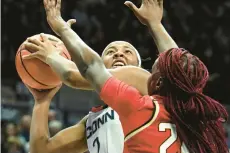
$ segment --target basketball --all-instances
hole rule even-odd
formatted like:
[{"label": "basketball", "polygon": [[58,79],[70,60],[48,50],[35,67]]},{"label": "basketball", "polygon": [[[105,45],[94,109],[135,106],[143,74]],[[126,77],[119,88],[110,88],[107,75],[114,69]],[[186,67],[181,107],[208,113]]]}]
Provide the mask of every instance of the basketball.
[{"label": "basketball", "polygon": [[[26,50],[23,44],[27,41],[24,41],[20,46],[16,54],[15,60],[16,68],[17,72],[24,84],[25,84],[33,88],[41,90],[46,89],[50,89],[55,87],[61,84],[61,81],[58,75],[52,70],[50,66],[40,60],[36,58],[30,59],[23,59],[23,56],[28,55],[32,53],[32,51]],[[61,40],[54,36],[47,34],[45,34],[48,38],[53,44],[54,46],[62,49],[62,51],[61,55],[67,59],[71,60],[71,58],[66,48]],[[40,35],[39,34],[31,37],[37,39],[41,39]]]}]

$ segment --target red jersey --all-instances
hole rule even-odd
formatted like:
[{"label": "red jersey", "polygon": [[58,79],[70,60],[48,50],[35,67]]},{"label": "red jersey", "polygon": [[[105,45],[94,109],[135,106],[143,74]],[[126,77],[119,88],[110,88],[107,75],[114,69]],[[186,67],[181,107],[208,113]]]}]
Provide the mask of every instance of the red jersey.
[{"label": "red jersey", "polygon": [[125,146],[124,152],[139,153],[187,153],[189,152],[184,144],[180,140],[177,133],[175,124],[173,124],[170,118],[170,114],[166,111],[162,102],[164,97],[156,96],[142,96],[137,89],[123,82],[111,77],[104,85],[101,91],[100,96],[102,100],[112,108],[119,114],[125,136]]}]

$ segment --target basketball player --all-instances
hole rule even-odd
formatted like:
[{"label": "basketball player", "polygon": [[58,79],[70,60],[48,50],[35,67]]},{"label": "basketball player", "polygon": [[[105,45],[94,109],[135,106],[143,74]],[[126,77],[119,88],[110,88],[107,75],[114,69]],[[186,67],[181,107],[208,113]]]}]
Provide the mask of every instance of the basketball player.
[{"label": "basketball player", "polygon": [[[50,142],[54,142],[47,145],[48,146],[52,145],[54,148],[57,144],[57,149],[53,148],[37,147],[33,147],[34,145],[38,146],[41,145],[40,143],[36,144],[31,144],[31,149],[36,149],[32,151],[39,149],[43,149],[38,152],[49,152],[56,153],[57,150],[61,148],[61,150],[66,152],[66,148],[69,144],[70,153],[73,149],[75,153],[76,152],[83,152],[88,149],[89,151],[93,153],[100,149],[100,152],[109,153],[122,153],[124,148],[124,135],[122,127],[120,122],[119,117],[116,112],[109,107],[105,106],[100,107],[94,107],[89,113],[86,123],[84,119],[74,126],[66,129],[62,131],[54,137],[50,139]],[[109,44],[105,49],[102,55],[102,58],[105,62],[108,68],[115,69],[115,68],[119,70],[123,63],[127,65],[132,65],[137,67],[141,65],[141,62],[139,54],[133,46],[127,42],[121,41],[116,41]],[[87,87],[89,84],[80,74],[78,71],[74,71],[74,74],[80,75],[79,76],[72,78],[70,84],[75,86],[80,85]],[[40,115],[41,111],[45,112],[49,110],[50,100],[47,100],[45,105],[37,111],[33,111],[33,116],[37,116],[39,118],[34,118],[34,124],[43,118]],[[140,81],[143,80],[147,81],[147,77],[145,78],[144,76],[148,76],[149,72],[145,71],[146,75],[139,75],[135,78],[141,78]],[[96,98],[93,102],[94,106],[102,105],[100,98]],[[108,57],[108,54],[111,54],[111,48],[118,50],[114,55]],[[37,131],[40,126],[33,126],[30,128],[34,129],[35,127],[34,134],[40,134]],[[39,94],[39,91],[29,88],[33,95]],[[35,141],[31,131],[31,143]],[[49,123],[45,121],[40,123],[40,125],[47,124]],[[63,144],[59,143],[54,143],[59,140],[63,142]],[[121,77],[121,72],[115,74],[115,76],[120,75]],[[74,79],[80,78],[79,83]],[[65,67],[72,64],[69,60],[70,63],[65,65]],[[39,102],[35,97],[35,104]],[[136,77],[131,72],[130,76]],[[42,116],[47,118],[46,113]],[[47,106],[46,110],[40,110],[45,108]],[[77,83],[73,83],[74,80]],[[37,140],[41,143],[42,141]],[[101,136],[98,138],[99,134]],[[86,84],[84,85],[84,81]],[[73,133],[77,133],[76,135]],[[73,134],[75,135],[73,138]],[[43,129],[38,130],[40,131]],[[64,140],[61,139],[68,139]],[[112,59],[115,58],[115,60]],[[38,113],[38,115],[35,114]],[[104,140],[104,142],[101,141]],[[70,145],[73,144],[73,146]]]},{"label": "basketball player", "polygon": [[[142,96],[137,89],[113,77],[105,67],[100,57],[94,51],[89,48],[84,48],[75,43],[79,38],[76,33],[70,29],[60,15],[60,10],[61,0],[45,0],[45,5],[47,16],[47,20],[53,31],[60,35],[67,48],[70,52],[73,59],[82,75],[88,80],[101,97],[101,99],[118,113],[121,121],[126,139],[125,139],[127,146],[129,152],[173,152],[177,152],[208,153],[212,152],[219,153],[228,153],[228,148],[225,140],[222,122],[227,121],[227,112],[222,105],[202,93],[202,91],[208,79],[208,71],[206,67],[197,57],[182,49],[177,48],[173,48],[161,53],[158,59],[154,64],[152,68],[152,73],[147,83],[148,89],[148,95]],[[44,43],[38,44],[42,46],[46,43],[50,48],[45,50],[38,48],[39,52],[47,53],[46,58],[36,57],[42,59],[48,63],[52,63],[48,57],[56,54],[56,50],[43,34]],[[158,2],[149,0],[145,3],[155,3],[156,6]],[[98,139],[96,144],[100,144]]]},{"label": "basketball player", "polygon": [[[147,84],[147,79],[150,74],[146,71],[141,70],[134,67],[127,66],[127,67],[118,68],[119,67],[128,65],[132,65],[141,66],[139,55],[135,48],[130,44],[126,42],[118,41],[110,44],[106,47],[102,55],[102,58],[107,68],[116,68],[115,70],[109,70],[112,74],[120,79],[125,81],[130,84],[135,86],[141,90],[143,94],[147,94],[147,89],[145,85],[143,88],[143,84]],[[160,23],[162,16],[163,11],[161,6],[160,10],[158,7],[149,5],[142,5],[142,9],[138,10],[136,14],[140,17],[142,12],[145,11],[143,14],[150,15],[150,19],[155,19],[151,22],[148,22],[151,29],[152,29],[157,46],[160,52],[167,50],[167,48],[177,47],[175,43],[167,33],[163,27]],[[76,88],[89,89],[90,87],[87,81],[81,77],[80,73],[76,69],[72,69],[70,77],[67,77],[68,79],[62,81],[71,86]],[[118,144],[123,143],[124,137],[123,139],[123,134],[119,134],[121,127],[118,125],[116,126],[112,125],[113,128],[106,127],[112,132],[109,134],[109,138],[114,140],[118,137],[120,140],[120,142],[116,144],[118,145],[112,145],[117,148],[115,149],[111,146],[104,145],[109,149],[112,151],[107,150],[108,153],[113,151],[118,152],[119,148],[122,148],[123,144],[119,146]],[[97,143],[98,140],[96,136],[91,143],[88,139],[88,147],[90,152],[94,152],[90,149],[98,149],[95,147],[90,147]],[[87,123],[90,123],[90,119],[92,115],[99,114],[103,117],[105,113],[101,112],[102,110],[96,113],[90,113],[89,118]],[[69,68],[74,66],[66,62],[65,64],[61,63],[58,67],[59,70],[64,65]],[[104,130],[100,128],[97,132],[102,131],[102,134],[99,134],[101,139],[105,139],[103,137]],[[149,10],[157,10],[154,15],[157,16],[158,14],[158,19],[156,19],[152,15],[152,11]],[[127,2],[126,4],[132,9],[132,3]],[[110,108],[105,108],[108,109],[103,111],[113,112]],[[109,141],[104,144],[111,144]],[[100,106],[99,108],[92,110],[100,110]],[[77,130],[76,126],[74,130]],[[69,130],[65,130],[66,133]],[[77,144],[76,147],[80,147]],[[92,118],[95,120],[95,117]],[[157,22],[153,21],[157,20]],[[136,72],[140,71],[140,73]],[[118,130],[119,132],[115,132]],[[76,148],[76,150],[80,148]],[[153,25],[156,24],[157,26]]]}]

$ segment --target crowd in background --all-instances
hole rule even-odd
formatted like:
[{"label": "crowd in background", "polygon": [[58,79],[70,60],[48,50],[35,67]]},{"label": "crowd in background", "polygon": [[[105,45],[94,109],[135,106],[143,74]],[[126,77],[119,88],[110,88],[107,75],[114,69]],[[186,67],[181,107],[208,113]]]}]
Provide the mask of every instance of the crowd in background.
[{"label": "crowd in background", "polygon": [[[218,100],[222,103],[228,104],[230,100],[230,33],[230,22],[228,22],[230,15],[230,1],[210,1],[172,0],[174,1],[165,0],[164,5],[165,9],[163,22],[164,26],[180,47],[187,49],[202,59],[209,69],[210,74],[210,78],[205,91],[212,97]],[[112,41],[117,40],[125,40],[131,42],[139,51],[143,60],[143,67],[146,69],[151,69],[153,61],[157,56],[157,51],[152,38],[147,28],[139,23],[139,22],[129,9],[123,4],[125,0],[69,0],[63,2],[63,17],[67,20],[73,18],[78,22],[72,27],[89,46],[99,53],[101,53],[105,46]],[[14,64],[15,53],[20,44],[28,37],[42,32],[53,34],[46,21],[42,0],[22,0],[18,1],[12,0],[2,0],[2,46],[1,50],[2,78],[2,94],[4,103],[13,102],[20,100],[29,101],[28,93],[20,84]],[[2,124],[2,148],[8,150],[2,152],[17,153],[28,152],[29,130],[29,124],[32,116],[21,113],[21,119],[15,121],[14,117],[6,120],[1,120]],[[67,125],[62,125],[62,121],[54,118],[50,120],[51,135]],[[141,0],[132,0],[136,4],[140,4]],[[31,110],[26,113],[31,115]],[[228,132],[226,132],[226,137],[228,136]]]},{"label": "crowd in background", "polygon": [[[228,92],[230,89],[229,71],[230,59],[230,22],[228,22],[230,11],[230,1],[203,1],[175,0],[173,1],[164,1],[164,7],[165,7],[163,23],[167,30],[176,41],[180,47],[187,49],[202,59],[208,67],[210,74],[210,82],[207,92],[215,98],[227,104],[230,99]],[[126,40],[132,43],[139,51],[143,59],[143,68],[150,69],[153,61],[156,57],[157,51],[152,38],[147,28],[139,23],[139,22],[129,9],[123,4],[124,0],[69,0],[63,2],[63,17],[67,20],[74,17],[77,21],[73,28],[89,46],[99,53],[101,53],[105,46],[110,42],[116,40]],[[16,51],[19,46],[27,37],[43,32],[53,34],[46,21],[42,0],[23,0],[19,1],[7,0],[3,0],[2,15],[2,45],[2,70],[7,71],[1,74],[3,78],[12,79],[15,81],[4,81],[13,86],[19,79],[15,70],[14,61]],[[141,0],[135,0],[135,4],[140,4]],[[221,92],[218,91],[222,88]]]},{"label": "crowd in background", "polygon": [[[1,149],[2,153],[28,153],[29,151],[29,140],[30,134],[29,134],[31,122],[31,115],[26,114],[26,115],[21,116],[21,119],[18,121],[13,120],[9,121],[3,120],[1,122],[2,127],[1,130]],[[50,110],[49,113],[49,118],[48,116],[49,123],[48,125],[51,138],[53,136],[61,130],[62,130],[64,126],[63,125],[61,121],[57,119],[56,113],[54,110]],[[37,126],[39,126],[39,123],[37,123]]]}]

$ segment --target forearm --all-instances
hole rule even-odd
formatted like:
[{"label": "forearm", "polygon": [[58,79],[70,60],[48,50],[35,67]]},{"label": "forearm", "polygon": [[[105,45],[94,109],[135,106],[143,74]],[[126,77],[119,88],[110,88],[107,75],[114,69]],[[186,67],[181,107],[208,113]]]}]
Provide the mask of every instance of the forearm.
[{"label": "forearm", "polygon": [[34,108],[33,109],[32,119],[30,131],[30,153],[60,153],[67,152],[65,153],[81,152],[85,152],[87,149],[87,144],[85,138],[85,127],[84,120],[78,124],[63,130],[59,132],[54,136],[50,138],[49,134],[48,125],[48,114],[50,102],[47,101],[39,104],[35,104]]},{"label": "forearm", "polygon": [[77,66],[79,71],[84,78],[88,81],[89,81],[95,90],[95,91],[100,92],[100,91],[107,79],[111,76],[109,72],[106,69],[103,62],[98,54],[94,51],[82,41],[80,37],[71,29],[69,27],[65,27],[64,29],[59,32],[59,34],[61,38],[69,52],[73,60]]},{"label": "forearm", "polygon": [[159,53],[166,51],[172,48],[178,48],[177,44],[175,42],[168,33],[162,24],[149,23],[149,25],[148,26],[153,38],[158,49]]},{"label": "forearm", "polygon": [[49,137],[48,122],[48,114],[50,102],[44,102],[40,104],[35,104],[33,110],[31,125],[30,132],[30,153],[41,153],[39,152],[47,153],[46,146],[48,142]]},{"label": "forearm", "polygon": [[53,70],[61,79],[63,82],[65,84],[73,88],[85,89],[89,89],[86,87],[90,87],[89,83],[83,78],[77,68],[76,64],[69,60],[65,58],[58,54],[52,54],[47,57],[47,62],[46,62]]},{"label": "forearm", "polygon": [[71,28],[67,27],[64,28],[64,29],[60,31],[59,36],[60,34],[61,38],[69,52],[73,60],[77,66],[81,74],[85,77],[86,77],[85,74],[89,66],[96,61],[100,61],[100,57],[86,44],[84,42]]}]

